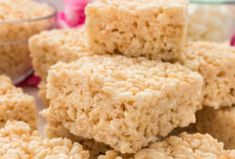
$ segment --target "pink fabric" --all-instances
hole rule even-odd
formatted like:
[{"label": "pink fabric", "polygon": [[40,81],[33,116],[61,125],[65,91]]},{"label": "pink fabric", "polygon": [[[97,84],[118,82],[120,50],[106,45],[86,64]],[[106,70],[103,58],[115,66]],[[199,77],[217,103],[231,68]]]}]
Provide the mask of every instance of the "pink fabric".
[{"label": "pink fabric", "polygon": [[35,87],[39,84],[41,80],[40,77],[37,76],[33,74],[31,74],[28,78],[21,82],[15,85],[18,86],[30,86]]},{"label": "pink fabric", "polygon": [[235,33],[231,40],[231,46],[235,46]]},{"label": "pink fabric", "polygon": [[64,0],[64,12],[59,13],[58,16],[58,22],[60,27],[63,28],[72,28],[81,26],[85,21],[85,9],[86,5],[92,0]]}]

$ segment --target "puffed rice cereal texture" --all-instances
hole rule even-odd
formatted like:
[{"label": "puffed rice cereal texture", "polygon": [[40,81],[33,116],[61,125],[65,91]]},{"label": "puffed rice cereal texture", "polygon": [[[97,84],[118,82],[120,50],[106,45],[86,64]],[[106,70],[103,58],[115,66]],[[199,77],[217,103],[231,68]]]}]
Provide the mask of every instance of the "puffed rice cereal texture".
[{"label": "puffed rice cereal texture", "polygon": [[68,139],[64,138],[55,138],[51,139],[47,138],[41,138],[38,133],[38,132],[33,130],[24,122],[13,121],[11,122],[7,122],[4,128],[0,129],[0,154],[1,158],[6,159],[13,159],[20,158],[28,159],[32,158],[39,159],[87,159],[89,158],[89,153],[83,149],[81,145]]},{"label": "puffed rice cereal texture", "polygon": [[18,88],[15,87],[9,77],[8,77],[4,75],[0,75],[0,127],[3,127],[8,120],[18,120],[23,121],[29,124],[32,128],[36,128],[37,127],[36,116],[36,106],[34,97],[28,95],[24,93],[23,93],[22,89]]},{"label": "puffed rice cereal texture", "polygon": [[204,86],[203,97],[204,95],[203,105],[208,106],[215,108],[227,107],[232,106],[235,102],[235,49],[226,44],[219,44],[211,42],[192,42],[187,44],[184,54],[186,58],[183,60],[184,65],[191,69],[200,73],[204,79]]},{"label": "puffed rice cereal texture", "polygon": [[48,113],[48,109],[44,109],[41,113],[41,115],[45,118],[46,118],[45,132],[47,137],[51,138],[60,137],[71,139],[72,141],[76,141],[83,145],[84,149],[88,150],[90,154],[90,159],[97,159],[97,156],[100,154],[105,152],[109,149],[110,149],[107,145],[100,143],[96,142],[93,140],[81,138],[81,137],[73,135],[70,131],[63,126],[61,122],[57,122],[50,118],[49,119]]},{"label": "puffed rice cereal texture", "polygon": [[127,156],[128,155],[122,155],[119,153],[112,150],[108,151],[107,151],[105,155],[101,155],[97,158],[100,159],[234,159],[235,157],[235,152],[234,150],[230,150],[228,151],[224,150],[223,143],[218,142],[218,141],[208,134],[204,135],[198,133],[192,134],[183,133],[178,136],[171,136],[161,142],[156,142],[152,144],[147,148],[141,150],[135,154]]},{"label": "puffed rice cereal texture", "polygon": [[50,66],[57,63],[59,61],[69,62],[74,61],[80,58],[81,57],[90,55],[93,54],[89,52],[85,44],[86,36],[84,28],[82,27],[83,28],[75,29],[65,29],[57,30],[45,31],[30,38],[29,43],[30,51],[34,67],[37,75],[41,77],[44,80],[46,80],[48,70],[49,70]]},{"label": "puffed rice cereal texture", "polygon": [[86,6],[86,25],[88,44],[88,48],[95,52],[100,54],[109,53],[116,53],[134,57],[145,56],[154,59],[162,59],[167,61],[180,60],[182,55],[181,52],[185,44],[186,31],[187,25],[187,0],[149,0],[145,1],[131,0],[96,0]]},{"label": "puffed rice cereal texture", "polygon": [[135,152],[149,143],[156,140],[157,137],[168,135],[170,131],[177,127],[183,127],[195,121],[195,112],[201,108],[202,87],[203,85],[202,77],[197,73],[190,70],[178,64],[173,65],[169,63],[165,63],[148,60],[144,58],[130,58],[122,56],[95,56],[91,57],[84,57],[75,62],[69,63],[58,63],[51,68],[49,72],[47,87],[47,96],[50,101],[49,112],[49,119],[59,122],[72,133],[81,137],[95,140],[106,144],[123,153],[130,153]]},{"label": "puffed rice cereal texture", "polygon": [[46,81],[47,73],[50,67],[51,66],[55,64],[59,61],[69,62],[74,61],[84,56],[91,56],[93,53],[90,52],[85,45],[86,37],[84,28],[80,28],[78,29],[63,29],[59,30],[45,31],[30,38],[29,43],[30,52],[32,59],[32,61],[36,74],[42,78],[42,80],[39,86],[39,95],[43,102],[44,106],[48,106],[49,105],[49,101],[46,97]]},{"label": "puffed rice cereal texture", "polygon": [[235,130],[235,108],[233,107],[229,108],[225,108],[216,110],[211,108],[206,108],[201,111],[200,110],[197,114],[197,118],[196,127],[199,132],[204,133],[208,133],[210,134],[219,140],[219,141],[224,142],[225,146],[225,148],[231,149],[235,149],[235,136],[234,138]]}]

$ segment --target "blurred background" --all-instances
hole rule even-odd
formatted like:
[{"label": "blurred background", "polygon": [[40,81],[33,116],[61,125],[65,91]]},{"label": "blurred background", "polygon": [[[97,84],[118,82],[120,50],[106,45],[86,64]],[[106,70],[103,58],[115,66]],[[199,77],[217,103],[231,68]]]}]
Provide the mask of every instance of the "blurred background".
[{"label": "blurred background", "polygon": [[63,0],[40,0],[51,4],[52,4],[58,8],[60,10],[62,10],[63,6]]}]

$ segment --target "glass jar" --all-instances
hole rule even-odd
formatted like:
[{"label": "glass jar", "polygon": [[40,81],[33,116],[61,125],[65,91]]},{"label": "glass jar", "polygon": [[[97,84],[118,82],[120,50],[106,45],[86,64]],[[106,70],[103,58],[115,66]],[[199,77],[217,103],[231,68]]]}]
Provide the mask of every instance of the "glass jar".
[{"label": "glass jar", "polygon": [[28,45],[28,39],[33,35],[45,30],[51,29],[55,27],[56,21],[56,10],[54,7],[50,6],[53,10],[48,15],[41,17],[31,19],[15,20],[4,20],[0,21],[0,74],[5,74],[11,77],[15,84],[25,79],[31,72],[32,74],[31,60]]},{"label": "glass jar", "polygon": [[229,41],[235,32],[235,1],[233,0],[190,0],[189,11],[188,9],[189,17],[188,36],[188,40],[196,41],[198,40],[202,40],[218,42],[222,42]]}]

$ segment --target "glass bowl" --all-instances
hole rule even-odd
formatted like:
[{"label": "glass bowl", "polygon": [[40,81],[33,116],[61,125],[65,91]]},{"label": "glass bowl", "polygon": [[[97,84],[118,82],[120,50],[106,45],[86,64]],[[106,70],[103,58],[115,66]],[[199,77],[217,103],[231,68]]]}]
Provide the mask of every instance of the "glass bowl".
[{"label": "glass bowl", "polygon": [[28,45],[28,39],[32,36],[44,30],[48,30],[56,27],[56,8],[50,5],[53,9],[50,15],[33,19],[20,20],[12,21],[4,21],[0,22],[0,74],[5,74],[11,77],[15,84],[19,83],[27,77],[32,72],[32,68],[30,55]]},{"label": "glass bowl", "polygon": [[192,41],[203,40],[217,42],[224,42],[229,41],[235,32],[235,1],[233,0],[192,0],[190,2],[188,14],[189,12],[188,40]]}]

